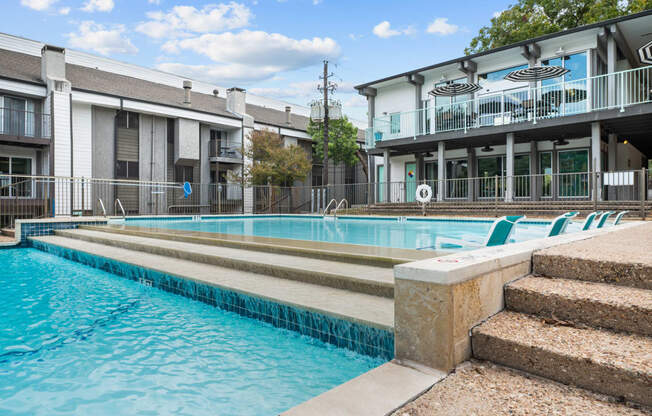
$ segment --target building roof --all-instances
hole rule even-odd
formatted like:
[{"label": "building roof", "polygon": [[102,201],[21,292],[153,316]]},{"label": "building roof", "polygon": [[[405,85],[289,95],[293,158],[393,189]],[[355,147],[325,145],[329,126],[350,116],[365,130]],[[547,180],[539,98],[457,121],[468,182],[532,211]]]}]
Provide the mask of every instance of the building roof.
[{"label": "building roof", "polygon": [[36,56],[24,54],[8,50],[0,49],[0,77],[12,79],[45,85],[41,78],[41,58]]},{"label": "building roof", "polygon": [[625,21],[647,16],[652,15],[652,8],[639,13],[619,17],[599,22],[545,35],[504,46],[473,54],[468,55],[417,69],[394,75],[379,79],[355,86],[354,88],[360,90],[374,84],[410,75],[453,64],[464,61],[472,60],[479,57],[506,50],[516,48],[530,44],[574,33],[598,28]]}]

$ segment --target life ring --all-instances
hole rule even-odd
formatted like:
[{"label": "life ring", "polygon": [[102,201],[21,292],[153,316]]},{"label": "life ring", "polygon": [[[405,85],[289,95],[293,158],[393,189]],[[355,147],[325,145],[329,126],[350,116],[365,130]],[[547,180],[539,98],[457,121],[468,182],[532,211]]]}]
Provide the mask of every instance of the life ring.
[{"label": "life ring", "polygon": [[432,189],[429,185],[425,184],[420,184],[416,189],[416,200],[421,203],[428,203],[431,201],[432,195]]}]

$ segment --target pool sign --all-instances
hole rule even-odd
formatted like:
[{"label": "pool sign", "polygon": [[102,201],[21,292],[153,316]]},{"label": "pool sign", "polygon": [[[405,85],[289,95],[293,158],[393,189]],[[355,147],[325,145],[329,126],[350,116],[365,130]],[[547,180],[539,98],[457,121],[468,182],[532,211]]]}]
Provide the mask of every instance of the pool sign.
[{"label": "pool sign", "polygon": [[190,183],[189,182],[185,182],[183,185],[184,197],[186,200],[192,193],[192,188]]}]

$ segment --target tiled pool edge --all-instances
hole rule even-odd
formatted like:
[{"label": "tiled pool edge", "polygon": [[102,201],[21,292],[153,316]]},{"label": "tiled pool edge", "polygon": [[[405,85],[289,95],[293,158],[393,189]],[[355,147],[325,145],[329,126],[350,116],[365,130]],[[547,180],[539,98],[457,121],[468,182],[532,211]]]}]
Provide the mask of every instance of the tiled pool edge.
[{"label": "tiled pool edge", "polygon": [[55,230],[75,229],[80,225],[105,225],[109,222],[107,218],[93,217],[54,217],[56,218],[20,220],[16,220],[16,243],[24,245],[28,244],[28,237],[35,236],[53,235]]},{"label": "tiled pool edge", "polygon": [[268,323],[276,327],[291,330],[339,347],[348,349],[364,355],[391,360],[394,355],[394,336],[392,332],[355,323],[326,315],[262,299],[157,271],[59,246],[29,239],[27,245],[42,251],[143,283],[162,290],[206,303],[224,310],[234,312],[242,316]]}]

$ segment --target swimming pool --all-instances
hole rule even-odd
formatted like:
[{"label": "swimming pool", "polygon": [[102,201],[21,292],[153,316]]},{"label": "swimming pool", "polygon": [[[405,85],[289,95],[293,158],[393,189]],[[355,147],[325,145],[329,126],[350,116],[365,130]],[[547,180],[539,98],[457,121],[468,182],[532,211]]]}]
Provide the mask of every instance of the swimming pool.
[{"label": "swimming pool", "polygon": [[3,289],[0,293],[0,415],[34,415],[89,414],[97,416],[122,414],[191,415],[244,415],[277,414],[383,363],[385,360],[360,354],[305,336],[174,294],[165,292],[116,275],[31,248],[0,249],[1,282]]},{"label": "swimming pool", "polygon": [[[479,220],[465,219],[460,220],[407,218],[353,217],[323,218],[319,216],[245,216],[203,217],[199,220],[190,217],[141,219],[135,218],[127,218],[124,225],[181,230],[291,239],[408,249],[431,250],[435,249],[437,237],[482,240],[490,229],[494,219]],[[513,240],[517,242],[544,236],[548,221],[523,221],[517,224]]]}]

